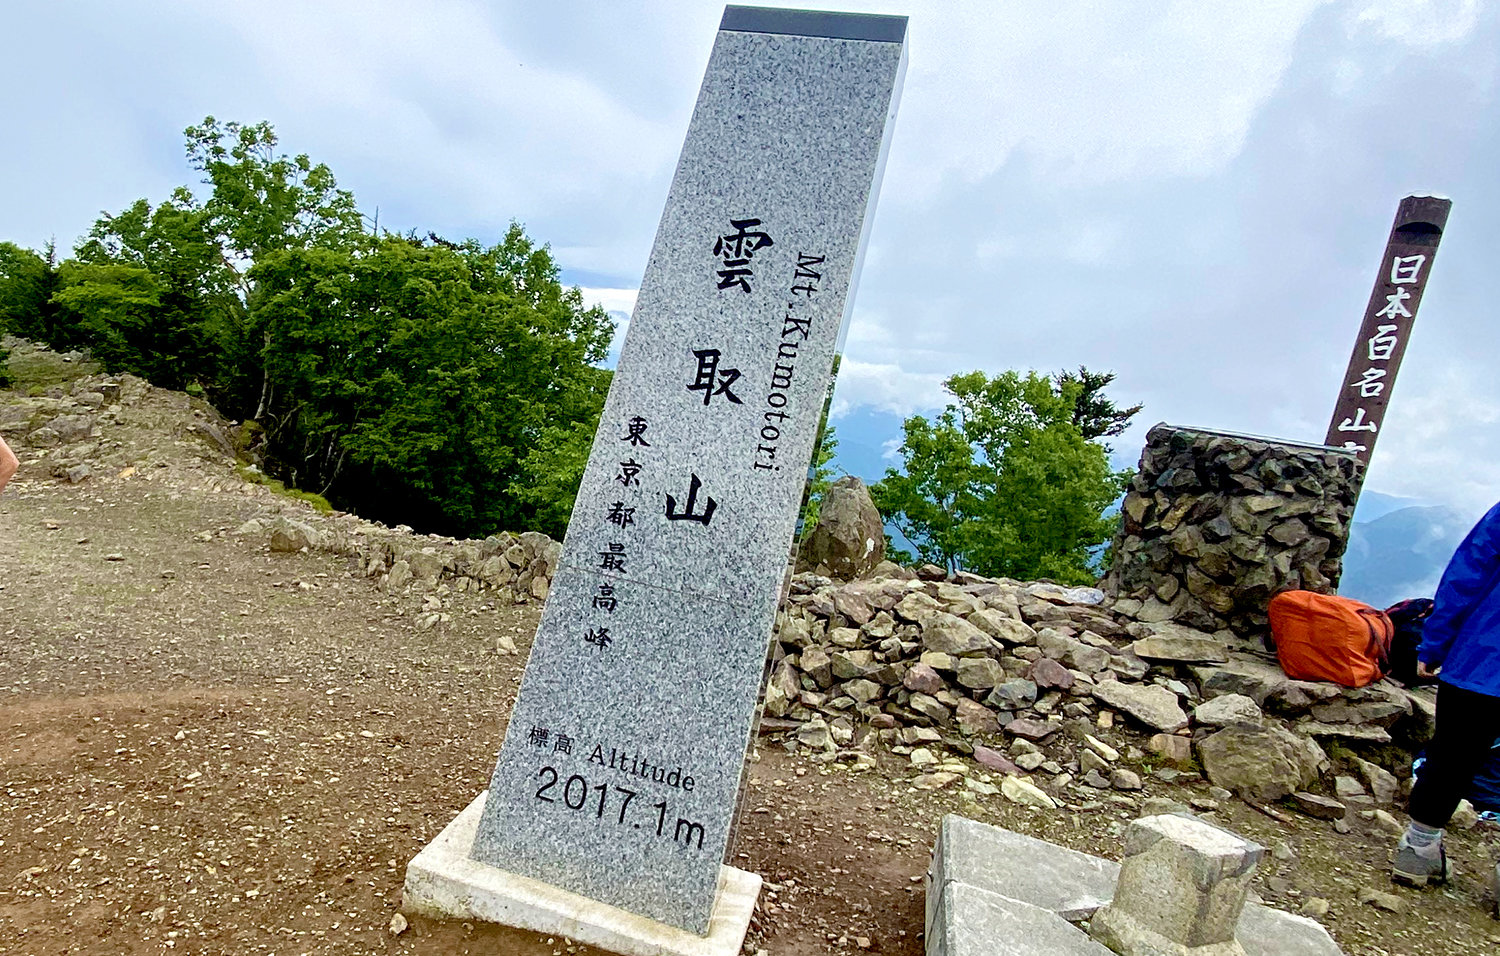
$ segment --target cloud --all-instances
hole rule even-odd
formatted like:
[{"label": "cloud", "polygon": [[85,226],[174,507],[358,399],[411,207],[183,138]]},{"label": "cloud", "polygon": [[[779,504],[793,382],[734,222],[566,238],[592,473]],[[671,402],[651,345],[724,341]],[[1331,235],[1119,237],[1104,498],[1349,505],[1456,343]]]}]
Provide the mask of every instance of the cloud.
[{"label": "cloud", "polygon": [[1421,46],[1431,46],[1456,42],[1467,38],[1479,24],[1480,0],[1375,0],[1364,5],[1354,18],[1356,25],[1372,27],[1382,37]]},{"label": "cloud", "polygon": [[877,364],[851,359],[846,352],[841,363],[830,416],[835,419],[843,417],[856,407],[867,407],[903,417],[944,407],[949,399],[941,384],[948,377],[942,374],[909,372],[894,364]]}]

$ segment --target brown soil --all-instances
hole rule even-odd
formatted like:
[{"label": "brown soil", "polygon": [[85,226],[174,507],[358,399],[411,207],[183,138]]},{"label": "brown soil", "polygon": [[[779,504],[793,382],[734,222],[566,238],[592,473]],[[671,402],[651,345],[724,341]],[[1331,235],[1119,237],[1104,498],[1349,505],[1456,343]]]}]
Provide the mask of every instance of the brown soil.
[{"label": "brown soil", "polygon": [[[23,476],[0,502],[0,954],[499,953],[538,956],[593,952],[561,939],[416,918],[400,936],[391,933],[406,862],[485,786],[538,616],[535,608],[502,606],[492,594],[388,595],[330,554],[274,554],[231,531],[268,502],[233,487],[228,468],[189,451],[121,478],[115,469],[76,486]],[[1025,810],[998,798],[914,791],[902,758],[882,753],[877,771],[853,772],[788,754],[762,738],[752,766],[743,824],[731,862],[767,880],[746,952],[771,954],[874,953],[914,956],[922,952],[923,873],[941,815],[954,811],[1093,852],[1116,856],[1120,833],[1138,809],[1104,799],[1087,812]],[[1299,816],[1288,826],[1230,800],[1214,814],[1224,824],[1271,846],[1285,842],[1296,858],[1263,864],[1257,888],[1268,901],[1293,908],[1313,894],[1331,901],[1325,923],[1350,953],[1496,953],[1500,928],[1480,907],[1479,871],[1489,833],[1461,832],[1451,842],[1459,877],[1451,888],[1420,893],[1390,888],[1383,871],[1390,838],[1357,819],[1352,835]],[[1397,892],[1411,907],[1399,916],[1356,902],[1366,885]],[[1206,785],[1169,787],[1152,780],[1149,795],[1206,798]],[[437,600],[451,621],[419,631],[418,614]],[[520,655],[496,653],[499,635],[515,637]]]}]

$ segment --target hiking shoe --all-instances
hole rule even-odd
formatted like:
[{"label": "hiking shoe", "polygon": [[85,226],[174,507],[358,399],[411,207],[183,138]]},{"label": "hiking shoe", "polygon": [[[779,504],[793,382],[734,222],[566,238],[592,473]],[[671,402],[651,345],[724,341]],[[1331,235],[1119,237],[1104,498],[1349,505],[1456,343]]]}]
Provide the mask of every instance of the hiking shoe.
[{"label": "hiking shoe", "polygon": [[1449,877],[1449,869],[1445,851],[1440,842],[1436,858],[1420,854],[1403,839],[1398,845],[1392,866],[1392,881],[1417,888],[1445,883]]}]

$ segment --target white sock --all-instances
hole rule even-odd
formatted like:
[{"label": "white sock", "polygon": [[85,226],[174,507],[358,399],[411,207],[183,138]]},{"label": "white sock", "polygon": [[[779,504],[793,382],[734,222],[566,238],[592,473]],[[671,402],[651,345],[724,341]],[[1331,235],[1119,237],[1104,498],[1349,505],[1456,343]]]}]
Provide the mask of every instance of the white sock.
[{"label": "white sock", "polygon": [[1444,832],[1442,828],[1432,828],[1413,820],[1409,825],[1402,839],[1405,844],[1415,850],[1420,855],[1426,857],[1437,857]]}]

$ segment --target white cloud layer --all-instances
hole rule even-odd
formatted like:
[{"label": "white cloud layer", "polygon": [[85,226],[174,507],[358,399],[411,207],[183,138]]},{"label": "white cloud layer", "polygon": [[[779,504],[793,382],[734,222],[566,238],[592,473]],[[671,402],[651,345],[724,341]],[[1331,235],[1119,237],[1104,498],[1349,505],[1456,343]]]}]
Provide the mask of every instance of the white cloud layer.
[{"label": "white cloud layer", "polygon": [[[1322,438],[1396,202],[1409,191],[1440,190],[1456,202],[1366,486],[1474,511],[1500,495],[1500,382],[1493,372],[1494,303],[1500,300],[1500,179],[1500,5],[1467,0],[1267,0],[1252,5],[1179,0],[1015,0],[1001,5],[910,0],[910,66],[835,403],[835,415],[929,413],[945,404],[940,382],[957,371],[1091,367],[1119,373],[1111,392],[1121,403],[1145,402],[1140,423],[1115,443],[1123,457],[1158,419],[1308,441]],[[588,300],[628,318],[721,8],[695,0],[574,5],[470,0],[223,3],[83,1],[20,6],[0,33],[0,104],[14,148],[0,152],[0,239],[37,247],[54,235],[66,250],[98,214],[195,178],[182,162],[180,130],[204,117],[274,122],[287,148],[325,162],[389,228],[495,240],[513,218],[546,243]],[[890,2],[828,2],[837,9],[890,12]]]}]

